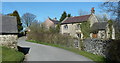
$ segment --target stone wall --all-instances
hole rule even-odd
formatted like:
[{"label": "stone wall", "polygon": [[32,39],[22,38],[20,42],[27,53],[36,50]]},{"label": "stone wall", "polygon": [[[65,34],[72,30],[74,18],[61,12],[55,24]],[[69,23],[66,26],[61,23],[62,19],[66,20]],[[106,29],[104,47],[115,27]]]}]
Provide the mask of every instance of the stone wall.
[{"label": "stone wall", "polygon": [[10,47],[8,48],[13,48],[17,49],[17,39],[18,39],[17,35],[13,35],[7,34],[9,35],[0,35],[0,45]]},{"label": "stone wall", "polygon": [[107,48],[109,48],[109,45],[111,41],[110,40],[106,40],[96,39],[85,39],[84,41],[83,39],[84,50],[91,53],[100,55],[105,56],[106,56],[107,52]]}]

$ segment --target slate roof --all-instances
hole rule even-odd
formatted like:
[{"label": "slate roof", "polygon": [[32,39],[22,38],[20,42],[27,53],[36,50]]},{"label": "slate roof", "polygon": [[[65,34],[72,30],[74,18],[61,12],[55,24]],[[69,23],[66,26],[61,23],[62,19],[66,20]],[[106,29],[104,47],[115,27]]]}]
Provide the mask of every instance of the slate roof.
[{"label": "slate roof", "polygon": [[67,17],[61,24],[65,24],[72,23],[77,23],[85,21],[87,21],[90,16],[91,15],[84,15],[82,16],[71,17]]},{"label": "slate roof", "polygon": [[0,15],[0,24],[1,22],[0,26],[1,28],[0,29],[0,33],[18,33],[17,24],[16,17],[12,16],[4,16]]},{"label": "slate roof", "polygon": [[57,20],[56,20],[49,18],[54,24],[58,24],[61,23]]},{"label": "slate roof", "polygon": [[107,25],[107,22],[97,22],[93,24],[91,28],[91,32],[97,31],[100,30],[105,30]]}]

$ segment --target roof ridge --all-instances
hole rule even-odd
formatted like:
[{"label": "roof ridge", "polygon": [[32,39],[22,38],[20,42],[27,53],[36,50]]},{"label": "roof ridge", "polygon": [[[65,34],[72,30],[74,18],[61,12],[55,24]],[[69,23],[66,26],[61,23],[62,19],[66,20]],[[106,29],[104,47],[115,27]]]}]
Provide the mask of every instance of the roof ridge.
[{"label": "roof ridge", "polygon": [[[79,17],[88,16],[92,14],[87,15],[77,16],[72,17],[73,19],[75,17]],[[72,18],[70,17],[68,17],[68,18]]]},{"label": "roof ridge", "polygon": [[[0,33],[18,33],[17,25],[17,21],[15,16],[2,16],[1,20],[2,18],[1,23],[2,21],[2,30],[0,30]],[[7,23],[8,22],[10,23]],[[3,27],[4,27],[4,28],[3,29]]]},{"label": "roof ridge", "polygon": [[52,21],[57,21],[59,20],[55,20],[49,17],[48,19]]},{"label": "roof ridge", "polygon": [[89,15],[85,15],[72,17],[68,17],[67,19],[64,19],[62,23],[74,23],[81,22],[89,20],[88,19],[91,15],[90,13]]}]

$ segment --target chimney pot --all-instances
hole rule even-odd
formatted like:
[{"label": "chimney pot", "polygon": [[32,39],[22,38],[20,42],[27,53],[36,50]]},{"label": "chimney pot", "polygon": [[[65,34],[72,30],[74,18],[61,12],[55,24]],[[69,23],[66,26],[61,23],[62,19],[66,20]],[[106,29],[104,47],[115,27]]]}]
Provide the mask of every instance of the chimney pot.
[{"label": "chimney pot", "polygon": [[94,6],[91,10],[91,14],[94,14],[95,13]]}]

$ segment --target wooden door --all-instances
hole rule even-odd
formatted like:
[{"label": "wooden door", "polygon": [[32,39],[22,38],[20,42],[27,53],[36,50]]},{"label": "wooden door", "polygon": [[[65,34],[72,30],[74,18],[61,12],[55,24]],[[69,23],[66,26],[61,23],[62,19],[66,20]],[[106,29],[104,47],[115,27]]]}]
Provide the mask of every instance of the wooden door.
[{"label": "wooden door", "polygon": [[94,38],[97,38],[97,34],[92,34],[93,39]]}]

